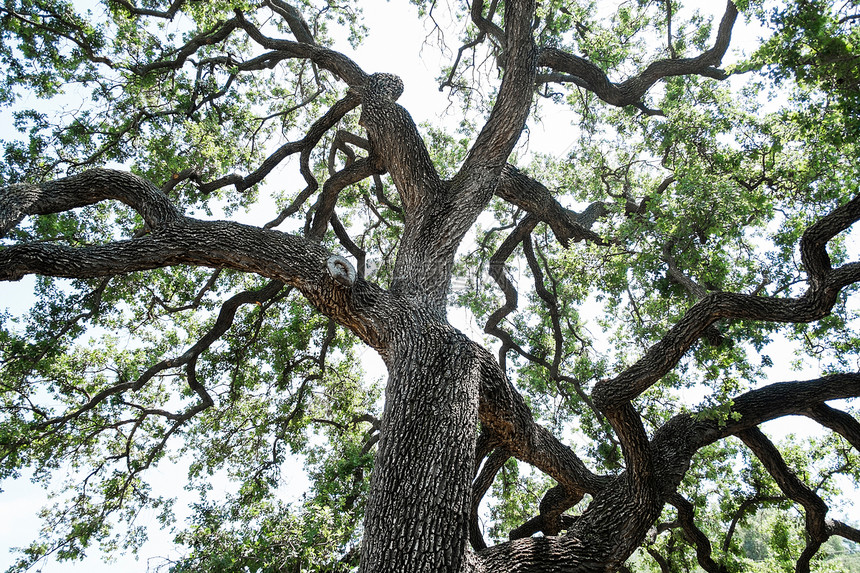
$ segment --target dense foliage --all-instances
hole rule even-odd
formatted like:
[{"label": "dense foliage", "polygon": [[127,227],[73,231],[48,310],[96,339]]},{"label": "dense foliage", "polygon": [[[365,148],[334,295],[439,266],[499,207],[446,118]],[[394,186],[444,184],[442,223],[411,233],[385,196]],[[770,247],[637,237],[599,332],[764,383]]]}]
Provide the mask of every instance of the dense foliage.
[{"label": "dense foliage", "polygon": [[[361,537],[385,537],[385,506],[410,505],[410,487],[462,500],[456,531],[389,516],[391,535],[431,536],[461,571],[551,570],[520,555],[516,539],[553,539],[532,552],[565,571],[860,571],[860,527],[846,499],[860,491],[860,358],[857,239],[850,229],[860,215],[860,6],[857,1],[729,2],[724,13],[708,14],[674,1],[590,1],[412,3],[430,31],[424,51],[441,45],[450,62],[437,81],[450,98],[446,115],[417,128],[395,103],[403,88],[380,61],[349,59],[367,33],[360,5],[322,0],[101,0],[4,0],[0,6],[0,111],[17,129],[4,134],[0,178],[0,281],[35,275],[33,308],[23,314],[0,310],[0,480],[29,476],[57,492],[56,504],[43,510],[44,534],[18,552],[12,572],[36,568],[47,559],[75,560],[95,548],[135,551],[147,538],[139,512],[154,509],[158,527],[176,527],[176,552],[163,566],[171,571],[352,571],[382,550]],[[400,405],[418,410],[426,406],[424,454],[388,454],[380,472],[400,478],[370,477],[383,439],[398,452]],[[152,492],[147,476],[170,463],[182,468],[191,517],[177,523],[173,498]],[[464,441],[447,435],[446,400],[420,394],[422,380],[450,379],[462,398]],[[296,463],[304,463],[312,485],[299,502],[283,502]],[[793,434],[767,422],[791,415],[812,419],[817,432]],[[362,356],[375,350],[384,359],[392,381],[362,367]],[[461,441],[464,449],[426,476],[413,460],[442,458]],[[445,312],[477,325],[471,344],[450,327]],[[733,36],[736,17],[762,32],[760,42]],[[630,519],[608,535],[599,526],[618,516]],[[213,483],[229,484],[227,497],[213,494]],[[730,45],[745,47],[721,68]],[[462,472],[466,486],[448,489]]]}]

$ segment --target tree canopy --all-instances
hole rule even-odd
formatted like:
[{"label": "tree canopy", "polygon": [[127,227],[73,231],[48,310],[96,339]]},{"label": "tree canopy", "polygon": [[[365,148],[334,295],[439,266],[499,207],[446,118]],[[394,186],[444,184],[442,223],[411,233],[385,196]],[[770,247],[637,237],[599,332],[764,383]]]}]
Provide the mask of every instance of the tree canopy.
[{"label": "tree canopy", "polygon": [[[845,517],[844,499],[860,486],[860,340],[857,333],[859,264],[852,226],[860,217],[860,7],[857,1],[729,2],[713,16],[681,1],[498,0],[442,3],[412,0],[414,15],[427,21],[426,50],[441,49],[448,63],[437,78],[450,103],[445,118],[419,125],[398,101],[407,85],[381,61],[361,61],[353,52],[367,34],[359,2],[267,0],[5,0],[0,7],[0,104],[18,132],[4,134],[0,184],[0,289],[33,274],[35,302],[27,314],[0,311],[0,480],[28,476],[57,490],[56,504],[43,510],[44,533],[18,553],[12,571],[27,571],[49,558],[76,560],[93,548],[134,551],[147,538],[138,512],[154,509],[160,527],[175,527],[178,555],[163,566],[170,571],[510,572],[858,570],[859,524]],[[154,493],[147,480],[154,469],[173,462],[188,469],[182,487],[196,496],[187,521],[176,522],[173,496]],[[762,38],[736,62],[723,63],[741,19],[761,26]],[[312,483],[301,501],[284,502],[286,466],[299,455]],[[767,423],[793,415],[811,419],[821,432],[775,440]],[[361,370],[364,351],[377,353],[388,371],[383,379]],[[551,130],[554,146],[534,153],[528,142],[541,129]],[[469,337],[451,316],[465,312],[483,331]],[[226,499],[208,497],[214,480],[233,484]]]}]

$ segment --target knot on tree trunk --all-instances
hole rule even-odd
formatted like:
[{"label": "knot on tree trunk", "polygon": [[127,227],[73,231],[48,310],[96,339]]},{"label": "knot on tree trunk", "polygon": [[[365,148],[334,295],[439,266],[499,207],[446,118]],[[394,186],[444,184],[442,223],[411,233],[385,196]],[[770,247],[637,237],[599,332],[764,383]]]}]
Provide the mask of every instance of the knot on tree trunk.
[{"label": "knot on tree trunk", "polygon": [[354,284],[356,277],[356,270],[348,260],[339,255],[332,255],[327,261],[327,269],[332,278],[342,285],[348,287]]},{"label": "knot on tree trunk", "polygon": [[404,91],[404,85],[400,77],[394,74],[386,73],[375,73],[370,76],[365,86],[365,99],[370,100],[379,99],[392,102],[396,101]]}]

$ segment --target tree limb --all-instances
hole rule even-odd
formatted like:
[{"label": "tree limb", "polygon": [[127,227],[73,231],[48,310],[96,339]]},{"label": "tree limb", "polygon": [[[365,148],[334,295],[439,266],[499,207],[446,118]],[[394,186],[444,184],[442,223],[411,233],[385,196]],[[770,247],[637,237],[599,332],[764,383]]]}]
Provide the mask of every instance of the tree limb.
[{"label": "tree limb", "polygon": [[860,218],[860,196],[822,218],[806,232],[801,240],[801,248],[810,280],[810,288],[800,297],[783,299],[722,292],[708,295],[693,306],[640,360],[613,379],[600,381],[595,387],[592,395],[599,408],[607,410],[633,399],[668,372],[712,323],[722,319],[737,319],[797,323],[817,320],[827,315],[835,303],[841,288],[860,279],[860,263],[850,263],[831,271],[825,246],[828,240]]},{"label": "tree limb", "polygon": [[797,573],[810,573],[810,561],[821,546],[831,535],[825,519],[828,508],[824,501],[807,486],[791,471],[774,445],[758,428],[750,428],[737,434],[740,439],[749,447],[775,480],[782,491],[791,499],[799,503],[804,507],[806,519],[806,530],[809,536],[806,546],[797,562],[796,569]]},{"label": "tree limb", "polygon": [[603,71],[596,65],[587,59],[567,53],[555,48],[541,48],[538,57],[538,66],[550,68],[556,72],[570,75],[579,79],[573,83],[592,92],[605,102],[615,106],[636,105],[650,88],[658,81],[667,77],[696,74],[721,79],[726,77],[722,71],[716,68],[720,63],[729,45],[733,26],[738,13],[734,3],[729,1],[719,27],[713,47],[694,58],[666,59],[654,62],[637,75],[617,84],[611,82]]}]

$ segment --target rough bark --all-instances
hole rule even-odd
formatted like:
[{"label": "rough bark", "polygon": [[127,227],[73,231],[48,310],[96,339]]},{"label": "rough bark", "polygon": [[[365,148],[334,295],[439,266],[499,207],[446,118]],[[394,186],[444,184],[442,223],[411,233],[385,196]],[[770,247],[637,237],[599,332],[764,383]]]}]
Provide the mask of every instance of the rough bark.
[{"label": "rough bark", "polygon": [[463,569],[468,533],[472,469],[474,465],[479,365],[471,344],[455,330],[433,322],[415,323],[407,336],[395,340],[388,362],[389,373],[377,460],[371,482],[371,495],[366,513],[360,572],[435,571],[459,571]]}]

